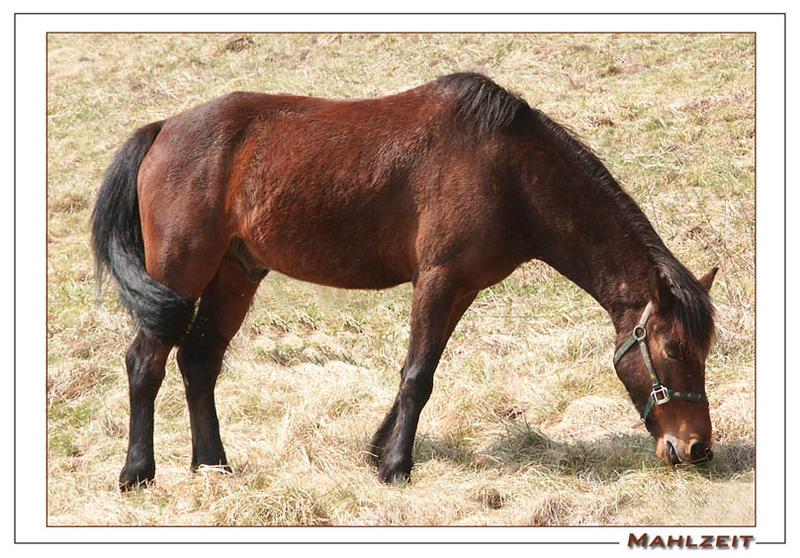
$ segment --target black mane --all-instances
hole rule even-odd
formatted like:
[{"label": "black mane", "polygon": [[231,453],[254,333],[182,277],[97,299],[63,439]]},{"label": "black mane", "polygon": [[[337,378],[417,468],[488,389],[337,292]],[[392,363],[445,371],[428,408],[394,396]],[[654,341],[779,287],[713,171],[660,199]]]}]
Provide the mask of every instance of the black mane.
[{"label": "black mane", "polygon": [[509,126],[520,113],[530,114],[531,109],[525,100],[514,94],[509,92],[484,75],[478,73],[464,72],[440,77],[433,83],[458,98],[458,112],[459,116],[475,125],[479,133],[489,133],[502,130]]},{"label": "black mane", "polygon": [[664,244],[645,215],[636,203],[620,186],[597,155],[563,126],[557,123],[540,111],[533,109],[537,129],[541,130],[562,149],[571,154],[588,183],[596,185],[617,207],[647,251],[650,263],[667,283],[677,303],[674,308],[674,317],[684,331],[686,340],[706,352],[714,334],[714,308],[708,292],[685,266],[681,264]]}]

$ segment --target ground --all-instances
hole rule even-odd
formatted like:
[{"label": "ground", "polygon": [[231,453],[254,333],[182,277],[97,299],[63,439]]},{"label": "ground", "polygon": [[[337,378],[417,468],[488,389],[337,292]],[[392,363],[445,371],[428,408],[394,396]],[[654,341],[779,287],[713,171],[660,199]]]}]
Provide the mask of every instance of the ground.
[{"label": "ground", "polygon": [[[745,525],[754,523],[754,193],[754,37],[750,35],[663,34],[431,35],[91,35],[50,34],[48,42],[48,523],[56,525]],[[334,97],[368,97],[397,92],[459,69],[482,71],[581,135],[639,203],[674,254],[699,276],[716,264],[722,268],[712,291],[718,313],[718,337],[706,366],[716,456],[710,467],[671,469],[655,459],[652,444],[611,365],[615,335],[607,314],[585,293],[542,263],[527,263],[505,281],[481,293],[456,330],[437,372],[435,390],[419,424],[412,485],[387,487],[379,482],[363,451],[393,399],[408,337],[409,285],[379,292],[338,291],[269,274],[230,350],[216,391],[222,435],[234,473],[189,472],[191,445],[182,383],[172,356],[156,405],[157,483],[144,490],[120,495],[115,485],[126,451],[128,406],[123,354],[135,331],[110,285],[98,304],[89,245],[89,214],[104,171],[117,147],[137,127],[236,89]]]}]

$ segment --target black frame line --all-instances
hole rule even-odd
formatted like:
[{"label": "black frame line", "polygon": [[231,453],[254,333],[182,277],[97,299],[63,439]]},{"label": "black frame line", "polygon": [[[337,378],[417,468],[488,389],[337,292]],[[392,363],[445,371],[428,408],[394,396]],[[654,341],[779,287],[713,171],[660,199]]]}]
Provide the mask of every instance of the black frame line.
[{"label": "black frame line", "polygon": [[12,408],[13,412],[13,451],[14,457],[12,465],[13,471],[13,541],[17,544],[17,472],[16,468],[17,446],[16,434],[17,430],[17,406],[16,395],[17,391],[16,360],[17,334],[16,330],[17,316],[17,297],[16,286],[17,260],[16,251],[17,241],[16,237],[17,229],[16,223],[17,211],[16,195],[17,173],[17,147],[16,143],[17,135],[17,105],[16,101],[17,91],[17,68],[17,16],[15,12],[13,27],[13,126],[13,159],[12,164],[13,186],[12,190],[13,210],[13,244],[12,248],[13,266],[12,290],[14,299],[12,304],[13,326],[12,337],[13,341],[12,354],[13,378],[13,404]]},{"label": "black frame line", "polygon": [[781,12],[14,12],[13,19],[13,202],[13,322],[14,326],[12,355],[13,371],[13,446],[14,453],[13,470],[13,544],[36,545],[84,544],[99,545],[205,544],[214,545],[228,544],[239,545],[276,544],[299,545],[505,545],[621,545],[619,541],[377,541],[236,541],[229,542],[213,541],[114,541],[110,542],[94,541],[17,541],[17,532],[17,350],[17,196],[17,16],[96,16],[126,16],[131,15],[160,16],[207,15],[334,16],[372,15],[381,16],[424,16],[481,15],[502,16],[513,15],[574,16],[578,15],[603,16],[632,15],[657,16],[687,15],[696,16],[741,15],[783,15],[783,240],[783,392],[783,462],[784,466],[783,477],[784,484],[783,505],[783,537],[781,541],[755,541],[755,544],[774,545],[787,545],[787,396],[786,351],[787,335],[786,298],[787,290],[786,243],[787,239],[786,226],[787,126],[786,121],[787,95],[787,12]]},{"label": "black frame line", "polygon": [[107,542],[97,541],[87,542],[65,541],[21,542],[15,541],[15,544],[34,545],[129,545],[133,544],[140,545],[258,545],[263,544],[286,545],[356,545],[360,546],[379,545],[500,545],[508,546],[513,545],[620,545],[620,541],[551,541],[547,542],[537,541],[500,541],[496,542],[488,541],[383,541],[264,541],[235,541],[231,542],[213,541],[204,542],[200,541],[119,541]]},{"label": "black frame line", "polygon": [[346,16],[357,15],[418,15],[422,16],[483,15],[593,15],[643,15],[647,16],[656,15],[701,15],[705,16],[728,15],[785,15],[785,12],[15,12],[15,15],[118,15],[242,15],[300,16],[319,15],[331,16],[340,15]]}]

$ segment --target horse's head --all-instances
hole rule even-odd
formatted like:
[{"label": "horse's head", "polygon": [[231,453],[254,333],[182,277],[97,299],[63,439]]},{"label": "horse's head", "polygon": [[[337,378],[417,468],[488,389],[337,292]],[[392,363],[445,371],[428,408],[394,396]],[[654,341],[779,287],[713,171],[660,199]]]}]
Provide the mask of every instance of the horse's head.
[{"label": "horse's head", "polygon": [[713,308],[707,295],[718,268],[714,268],[694,283],[694,289],[676,289],[670,279],[655,271],[650,275],[650,301],[637,320],[624,326],[619,332],[614,360],[617,373],[626,387],[648,430],[656,438],[656,452],[659,457],[671,464],[704,462],[712,458],[712,431],[705,389],[705,363],[713,333]]}]

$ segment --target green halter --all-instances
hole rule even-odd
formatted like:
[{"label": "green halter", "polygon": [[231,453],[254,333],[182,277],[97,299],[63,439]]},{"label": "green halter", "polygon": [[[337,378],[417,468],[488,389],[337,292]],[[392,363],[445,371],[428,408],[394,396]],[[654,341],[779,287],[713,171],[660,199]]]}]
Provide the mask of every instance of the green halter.
[{"label": "green halter", "polygon": [[700,393],[680,391],[673,390],[662,384],[659,379],[652,362],[646,339],[647,335],[646,324],[653,310],[653,303],[649,301],[638,323],[631,334],[617,349],[614,356],[614,366],[616,367],[621,359],[635,344],[639,344],[643,360],[651,379],[652,389],[642,416],[642,422],[646,421],[654,406],[665,404],[672,399],[680,399],[693,402],[708,403],[706,396]]}]

